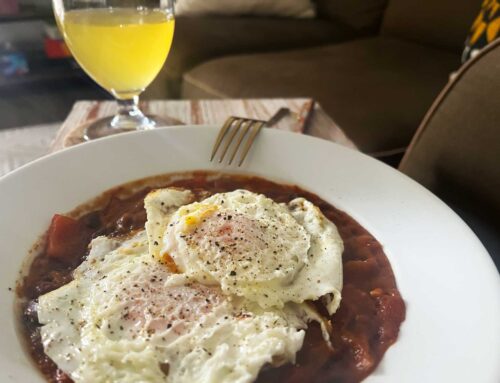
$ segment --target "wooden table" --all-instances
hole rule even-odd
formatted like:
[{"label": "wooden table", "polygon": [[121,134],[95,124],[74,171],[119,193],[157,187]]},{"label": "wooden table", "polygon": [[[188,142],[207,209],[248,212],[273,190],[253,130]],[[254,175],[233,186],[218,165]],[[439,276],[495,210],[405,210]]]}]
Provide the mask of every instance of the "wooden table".
[{"label": "wooden table", "polygon": [[[150,101],[140,104],[144,111],[155,115],[177,119],[182,124],[192,124],[221,125],[229,115],[267,120],[281,107],[289,108],[293,113],[279,122],[275,127],[279,129],[303,133],[329,140],[357,150],[355,145],[324,111],[318,103],[313,103],[313,107],[306,126],[298,122],[295,117],[311,105],[312,99],[264,99],[242,100],[200,100]],[[116,103],[108,101],[78,101],[73,107],[65,121],[61,124],[54,124],[8,129],[0,132],[0,176],[23,164],[35,159],[46,153],[53,152],[81,142],[81,127],[86,123],[97,118],[113,115],[116,111]]]},{"label": "wooden table", "polygon": [[[311,99],[262,99],[202,100],[148,101],[141,104],[141,108],[144,112],[162,117],[168,117],[178,120],[181,124],[192,125],[220,125],[231,115],[235,116],[267,120],[281,107],[289,108],[293,114],[279,122],[275,127],[279,129],[309,134],[318,137],[333,141],[351,148],[357,148],[354,144],[324,111],[318,103],[314,103],[310,118],[306,126],[300,126],[294,118],[294,114],[300,114],[312,103]],[[56,150],[82,142],[82,127],[91,120],[112,115],[117,111],[117,103],[110,101],[81,101],[76,103],[58,133],[51,150]]]}]

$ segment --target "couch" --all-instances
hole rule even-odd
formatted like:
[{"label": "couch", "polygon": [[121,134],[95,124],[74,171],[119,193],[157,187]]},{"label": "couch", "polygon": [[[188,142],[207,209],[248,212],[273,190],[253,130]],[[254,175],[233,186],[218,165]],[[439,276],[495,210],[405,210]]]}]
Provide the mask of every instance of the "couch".
[{"label": "couch", "polygon": [[318,18],[311,20],[207,17],[179,18],[171,56],[162,72],[146,95],[155,98],[174,97],[191,98],[314,97],[358,146],[364,152],[378,156],[404,152],[427,109],[448,80],[451,73],[460,67],[460,58],[464,40],[481,5],[481,0],[317,0]]},{"label": "couch", "polygon": [[441,93],[423,120],[408,149],[400,165],[399,169],[432,191],[452,207],[476,233],[491,255],[498,269],[500,270],[500,129],[500,110],[498,106],[500,83],[500,40],[499,38],[461,69]]}]

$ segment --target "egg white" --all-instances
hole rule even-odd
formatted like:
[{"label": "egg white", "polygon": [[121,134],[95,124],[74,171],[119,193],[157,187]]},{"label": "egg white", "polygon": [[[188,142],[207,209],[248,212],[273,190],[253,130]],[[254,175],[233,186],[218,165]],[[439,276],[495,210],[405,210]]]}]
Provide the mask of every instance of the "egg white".
[{"label": "egg white", "polygon": [[164,232],[166,231],[170,216],[179,207],[190,203],[194,197],[190,190],[181,190],[173,188],[156,189],[149,193],[145,199],[145,204],[147,215],[147,221],[145,226],[148,236],[150,254],[159,259],[161,258],[160,253],[161,249],[159,245],[162,240]]},{"label": "egg white", "polygon": [[[116,240],[100,237],[93,241],[91,254],[74,273],[75,279],[61,288],[39,297],[38,312],[43,346],[47,355],[76,382],[250,382],[254,380],[265,363],[293,362],[297,351],[301,348],[304,336],[305,320],[300,312],[275,310],[265,311],[241,301],[231,301],[217,288],[192,283],[167,287],[170,271],[149,255],[145,231],[117,246]],[[168,375],[162,370],[162,365],[168,365]]]},{"label": "egg white", "polygon": [[[232,192],[216,194],[202,201],[183,206],[171,215],[168,223],[162,226],[165,230],[163,234],[157,231],[153,234],[157,238],[162,237],[161,248],[158,256],[171,258],[182,275],[204,283],[220,285],[224,293],[239,296],[258,303],[263,308],[284,307],[287,302],[302,303],[307,300],[316,300],[324,296],[329,313],[334,313],[341,299],[342,275],[341,257],[343,250],[343,243],[334,224],[327,219],[316,206],[301,197],[287,204],[278,204],[265,196],[244,190],[237,190]],[[148,204],[146,199],[146,209],[149,217],[157,216],[155,211],[157,204]]]}]

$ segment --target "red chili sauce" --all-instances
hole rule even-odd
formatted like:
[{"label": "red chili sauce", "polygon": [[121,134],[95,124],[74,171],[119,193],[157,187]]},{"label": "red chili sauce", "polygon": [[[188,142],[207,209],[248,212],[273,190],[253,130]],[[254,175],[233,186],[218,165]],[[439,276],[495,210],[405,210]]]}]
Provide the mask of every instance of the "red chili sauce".
[{"label": "red chili sauce", "polygon": [[[388,347],[396,341],[400,326],[405,317],[405,305],[398,291],[391,267],[382,247],[374,237],[347,214],[337,209],[317,196],[296,186],[284,185],[253,177],[226,175],[214,178],[214,174],[203,172],[194,172],[187,178],[176,180],[172,175],[136,182],[122,186],[106,193],[102,197],[101,208],[87,209],[85,214],[75,211],[69,216],[78,216],[77,220],[56,214],[48,231],[44,249],[34,260],[27,275],[19,286],[18,291],[23,307],[21,319],[22,329],[31,356],[49,382],[73,382],[44,353],[41,342],[35,302],[39,296],[58,288],[72,280],[72,271],[85,259],[91,239],[99,235],[120,236],[144,227],[146,216],[143,204],[144,197],[153,188],[173,186],[192,190],[199,200],[215,193],[244,189],[263,194],[278,202],[288,202],[297,197],[304,197],[316,205],[337,227],[344,242],[343,265],[344,282],[340,307],[330,319],[333,325],[332,350],[328,348],[317,325],[313,322],[307,330],[303,348],[298,353],[295,365],[287,365],[277,368],[264,368],[256,381],[260,383],[274,382],[359,382],[372,372],[380,361]],[[318,306],[324,315],[328,316],[324,309]],[[128,195],[123,197],[128,188]],[[137,191],[138,185],[143,188]]]}]

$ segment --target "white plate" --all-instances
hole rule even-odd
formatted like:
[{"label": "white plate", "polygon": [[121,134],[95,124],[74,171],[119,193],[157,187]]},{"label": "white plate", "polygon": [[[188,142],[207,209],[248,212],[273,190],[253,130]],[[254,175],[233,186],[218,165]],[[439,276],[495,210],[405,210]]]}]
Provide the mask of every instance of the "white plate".
[{"label": "white plate", "polygon": [[366,381],[390,383],[453,382],[500,382],[500,278],[486,250],[464,222],[435,196],[400,173],[362,154],[319,139],[271,130],[263,131],[243,169],[227,168],[207,161],[217,129],[206,127],[179,127],[121,135],[78,146],[36,161],[0,179],[0,307],[4,308],[0,321],[0,382],[39,382],[43,380],[22,349],[15,328],[15,318],[11,310],[14,294],[7,289],[14,286],[22,262],[33,243],[47,227],[54,213],[68,211],[111,187],[133,180],[163,173],[200,169],[234,171],[257,174],[274,180],[297,184],[317,194],[347,212],[374,235],[384,246],[393,268],[400,291],[407,304],[407,318],[402,326],[399,340],[387,352],[380,366]]}]

